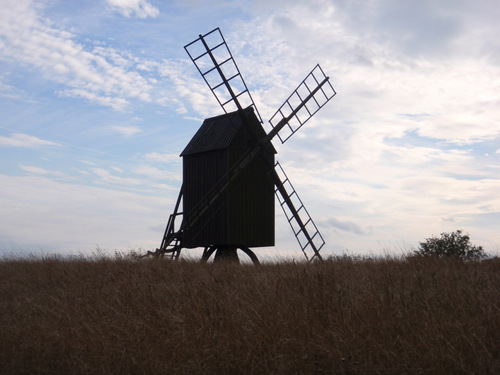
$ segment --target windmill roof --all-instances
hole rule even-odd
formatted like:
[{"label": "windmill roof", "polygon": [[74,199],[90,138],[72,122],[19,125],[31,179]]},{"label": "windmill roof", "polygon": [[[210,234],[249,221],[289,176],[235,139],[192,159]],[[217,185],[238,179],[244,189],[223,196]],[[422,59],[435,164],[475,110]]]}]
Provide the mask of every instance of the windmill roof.
[{"label": "windmill roof", "polygon": [[[226,149],[230,147],[233,141],[244,126],[244,121],[239,111],[233,112],[210,118],[204,120],[202,125],[179,156],[183,156],[211,151]],[[265,130],[263,129],[254,113],[253,108],[250,107],[243,110],[243,113],[247,119],[246,123],[248,124],[249,137],[256,140],[266,136]]]}]

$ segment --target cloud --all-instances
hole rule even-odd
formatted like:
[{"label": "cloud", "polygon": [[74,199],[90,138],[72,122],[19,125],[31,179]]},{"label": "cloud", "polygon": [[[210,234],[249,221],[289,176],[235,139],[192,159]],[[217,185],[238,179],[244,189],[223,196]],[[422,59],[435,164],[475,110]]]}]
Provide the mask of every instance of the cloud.
[{"label": "cloud", "polygon": [[20,133],[16,133],[8,137],[0,136],[0,146],[21,147],[31,148],[43,146],[61,146],[60,144],[55,142],[43,140],[39,138]]},{"label": "cloud", "polygon": [[130,137],[143,131],[142,130],[142,129],[136,126],[112,126],[111,129],[116,132],[126,137]]},{"label": "cloud", "polygon": [[154,153],[149,153],[145,155],[144,156],[145,159],[149,161],[156,162],[168,163],[173,162],[180,162],[180,158],[178,154],[174,153],[162,153],[152,152]]},{"label": "cloud", "polygon": [[148,181],[160,181],[164,180],[177,181],[182,181],[182,175],[181,171],[175,171],[157,168],[152,166],[146,165],[142,165],[134,168],[133,172],[137,174],[142,175],[147,177]]},{"label": "cloud", "polygon": [[[175,89],[162,92],[158,103],[163,105],[170,104],[175,105],[175,111],[180,114],[185,114],[187,111],[185,104],[188,103],[194,108],[197,113],[201,113],[204,117],[208,117],[212,115],[220,114],[220,108],[216,100],[203,80],[200,76],[191,62],[184,60],[177,62],[164,60],[158,66],[158,72],[161,77],[169,79]],[[185,74],[188,72],[192,74]]]},{"label": "cloud", "polygon": [[43,168],[38,167],[34,166],[20,166],[21,169],[31,174],[48,176],[52,176],[59,177],[65,175],[61,172],[57,171],[50,171]]},{"label": "cloud", "polygon": [[58,91],[59,96],[74,97],[79,97],[100,105],[108,106],[118,111],[125,111],[128,106],[129,106],[130,102],[124,98],[120,98],[108,96],[102,96],[97,93],[82,89],[68,89],[64,90]]},{"label": "cloud", "polygon": [[87,160],[80,160],[80,162],[87,165],[96,166],[97,164],[95,162]]},{"label": "cloud", "polygon": [[124,186],[137,186],[145,184],[143,180],[131,177],[122,177],[111,174],[110,172],[104,169],[100,168],[93,168],[92,171],[101,179],[97,182],[108,184],[114,184]]},{"label": "cloud", "polygon": [[338,219],[334,218],[330,218],[325,221],[330,227],[331,227],[343,230],[344,231],[350,232],[361,235],[366,235],[365,231],[361,229],[361,227],[353,222],[347,221],[342,221]]},{"label": "cloud", "polygon": [[4,77],[0,76],[0,97],[11,99],[18,100],[26,102],[35,103],[36,101],[30,98],[28,94],[22,90],[1,81]]},{"label": "cloud", "polygon": [[337,8],[346,18],[345,24],[353,28],[361,27],[363,35],[367,38],[373,39],[380,43],[386,43],[401,51],[407,56],[417,56],[448,52],[454,39],[462,30],[462,20],[443,6],[432,1],[420,0],[403,3],[398,1],[375,1],[362,7],[357,7],[357,4],[347,2]]},{"label": "cloud", "polygon": [[[60,95],[83,98],[100,105],[108,106],[118,110],[124,110],[132,99],[148,102],[152,100],[151,95],[153,87],[150,81],[133,69],[140,61],[136,62],[134,58],[125,53],[121,54],[117,50],[104,47],[94,47],[90,49],[76,41],[76,35],[58,28],[52,21],[43,17],[37,12],[39,8],[29,0],[7,0],[7,4],[3,4],[0,16],[0,45],[2,49],[2,59],[37,68],[49,79],[67,87],[58,90]],[[140,1],[138,7],[148,7]]]},{"label": "cloud", "polygon": [[150,17],[155,18],[160,14],[159,9],[144,0],[106,0],[109,5],[120,13],[126,17],[130,17],[134,15],[140,18],[145,18]]},{"label": "cloud", "polygon": [[132,192],[125,192],[104,188],[57,182],[45,176],[35,175],[19,177],[0,175],[0,207],[0,221],[2,225],[0,231],[0,254],[16,250],[40,252],[42,250],[64,253],[91,253],[97,244],[106,250],[111,252],[116,249],[125,250],[132,248],[154,248],[159,246],[166,222],[165,209],[174,203],[176,196],[167,199],[165,195],[157,196],[148,196]]}]

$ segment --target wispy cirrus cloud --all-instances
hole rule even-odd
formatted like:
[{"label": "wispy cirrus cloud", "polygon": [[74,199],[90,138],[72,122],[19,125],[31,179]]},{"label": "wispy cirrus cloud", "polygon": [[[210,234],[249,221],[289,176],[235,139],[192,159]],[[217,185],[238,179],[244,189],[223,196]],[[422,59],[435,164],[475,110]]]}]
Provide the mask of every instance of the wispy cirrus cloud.
[{"label": "wispy cirrus cloud", "polygon": [[156,162],[168,163],[171,162],[180,162],[180,158],[178,154],[174,153],[163,153],[154,152],[150,153],[147,153],[144,157],[147,161]]},{"label": "wispy cirrus cloud", "polygon": [[112,130],[126,137],[130,137],[143,131],[142,130],[142,129],[136,126],[112,126],[111,129]]},{"label": "wispy cirrus cloud", "polygon": [[54,142],[41,139],[40,138],[20,133],[15,133],[8,137],[0,136],[0,146],[21,147],[31,148],[43,146],[61,146],[61,144]]},{"label": "wispy cirrus cloud", "polygon": [[340,229],[344,231],[351,232],[352,232],[359,235],[364,235],[366,234],[364,230],[358,225],[355,223],[348,220],[340,220],[332,217],[326,220],[326,224],[334,228]]},{"label": "wispy cirrus cloud", "polygon": [[[152,100],[151,94],[153,90],[152,82],[134,69],[138,62],[133,57],[126,54],[121,55],[117,50],[104,47],[89,48],[77,41],[76,35],[58,27],[50,20],[42,16],[39,11],[40,4],[36,6],[31,0],[5,0],[0,15],[0,47],[2,48],[1,59],[15,62],[40,69],[46,78],[63,85],[58,91],[61,96],[79,97],[100,105],[108,106],[118,110],[125,110],[129,105],[131,100],[137,100],[147,102]],[[137,2],[140,10],[143,2]]]},{"label": "wispy cirrus cloud", "polygon": [[124,186],[136,186],[144,184],[143,180],[131,177],[123,177],[115,175],[104,169],[100,168],[93,168],[92,170],[96,176],[97,176],[101,179],[98,182],[106,184],[112,184]]},{"label": "wispy cirrus cloud", "polygon": [[20,168],[26,172],[35,175],[49,176],[58,177],[64,176],[63,172],[58,171],[54,171],[48,170],[47,169],[34,166],[29,166],[21,165]]},{"label": "wispy cirrus cloud", "polygon": [[163,181],[167,180],[174,181],[182,181],[181,173],[177,171],[173,171],[159,168],[148,165],[140,165],[133,170],[133,172],[142,176],[146,177],[148,181]]},{"label": "wispy cirrus cloud", "polygon": [[112,8],[120,13],[126,17],[136,16],[140,18],[146,18],[150,17],[154,18],[158,16],[160,12],[158,8],[155,7],[147,1],[143,0],[105,0]]},{"label": "wispy cirrus cloud", "polygon": [[2,79],[4,79],[4,77],[0,76],[0,97],[8,99],[12,99],[32,103],[37,101],[29,97],[29,96],[26,92],[15,87],[5,82],[2,82]]}]

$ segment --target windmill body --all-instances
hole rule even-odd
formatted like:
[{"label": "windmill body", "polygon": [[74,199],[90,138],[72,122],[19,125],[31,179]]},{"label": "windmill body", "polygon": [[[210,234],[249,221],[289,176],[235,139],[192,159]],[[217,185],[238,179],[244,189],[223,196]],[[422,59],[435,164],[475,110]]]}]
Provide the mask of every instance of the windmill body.
[{"label": "windmill body", "polygon": [[[274,246],[274,183],[268,167],[274,165],[274,148],[269,144],[259,158],[254,159],[227,190],[218,198],[218,202],[210,206],[195,223],[183,233],[183,246],[187,248],[206,247],[214,246],[218,248],[231,247],[239,248],[248,247]],[[228,173],[247,151],[250,146],[267,135],[251,108],[233,112],[205,120],[202,125],[181,154],[183,158],[183,211],[186,216],[190,217],[203,197],[207,196],[216,184],[228,178]]]},{"label": "windmill body", "polygon": [[173,212],[169,218],[160,248],[148,253],[157,256],[168,254],[177,259],[183,248],[204,247],[202,260],[206,261],[215,251],[215,259],[224,258],[238,259],[236,250],[241,248],[256,264],[259,260],[250,248],[272,246],[275,242],[275,194],[307,260],[322,259],[319,252],[326,243],[280,164],[274,161],[276,152],[270,141],[276,136],[284,143],[337,93],[318,64],[311,71],[270,119],[269,123],[272,128],[267,134],[262,125],[262,120],[251,95],[222,34],[217,28],[188,44],[184,48],[225,113],[219,116],[206,119],[181,154],[183,158],[183,183]]}]

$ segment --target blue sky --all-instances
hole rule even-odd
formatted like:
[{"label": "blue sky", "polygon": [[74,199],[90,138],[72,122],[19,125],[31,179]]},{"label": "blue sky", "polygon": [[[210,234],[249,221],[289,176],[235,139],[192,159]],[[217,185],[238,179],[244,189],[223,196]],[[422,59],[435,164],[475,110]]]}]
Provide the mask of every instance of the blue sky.
[{"label": "blue sky", "polygon": [[[183,45],[220,26],[264,120],[269,119],[315,64],[319,62],[339,94],[284,145],[275,143],[280,161],[327,242],[323,254],[399,254],[431,236],[462,229],[489,253],[500,254],[500,41],[499,8],[495,1],[397,1],[291,0],[171,1],[120,0],[61,1],[0,0],[0,211],[0,253],[90,253],[98,247],[107,251],[157,248],[181,185],[181,152],[205,118],[223,113],[183,49]],[[259,256],[303,258],[292,234],[277,206],[276,247],[256,250]]]}]

